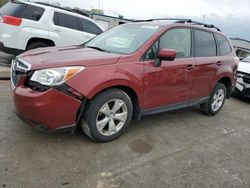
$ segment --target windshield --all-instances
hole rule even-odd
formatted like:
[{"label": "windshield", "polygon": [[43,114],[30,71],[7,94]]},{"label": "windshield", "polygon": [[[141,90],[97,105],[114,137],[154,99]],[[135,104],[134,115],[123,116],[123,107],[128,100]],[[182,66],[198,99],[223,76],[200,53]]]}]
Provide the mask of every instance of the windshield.
[{"label": "windshield", "polygon": [[145,25],[141,23],[142,24],[127,24],[118,26],[107,31],[99,35],[90,41],[85,44],[86,47],[90,47],[104,51],[111,52],[111,53],[128,54],[134,53],[137,50],[151,37],[158,31],[159,31],[159,26],[151,25]]},{"label": "windshield", "polygon": [[243,58],[242,62],[246,62],[250,63],[250,57],[248,57],[244,59]]}]

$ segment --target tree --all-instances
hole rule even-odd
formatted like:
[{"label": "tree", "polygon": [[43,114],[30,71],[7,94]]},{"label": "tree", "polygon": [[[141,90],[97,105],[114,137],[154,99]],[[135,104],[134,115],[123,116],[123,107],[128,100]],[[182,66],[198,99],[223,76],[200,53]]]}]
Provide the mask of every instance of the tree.
[{"label": "tree", "polygon": [[90,12],[98,14],[104,14],[104,11],[101,9],[91,9],[91,11]]},{"label": "tree", "polygon": [[0,0],[0,7],[1,7],[7,2],[9,1],[7,0]]}]

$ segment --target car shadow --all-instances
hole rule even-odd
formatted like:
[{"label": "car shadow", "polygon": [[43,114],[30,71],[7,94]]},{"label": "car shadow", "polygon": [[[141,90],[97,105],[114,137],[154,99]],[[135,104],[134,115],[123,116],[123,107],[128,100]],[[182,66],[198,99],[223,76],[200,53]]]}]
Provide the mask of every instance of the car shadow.
[{"label": "car shadow", "polygon": [[239,94],[234,94],[232,95],[234,98],[247,103],[250,104],[250,98],[247,98]]}]

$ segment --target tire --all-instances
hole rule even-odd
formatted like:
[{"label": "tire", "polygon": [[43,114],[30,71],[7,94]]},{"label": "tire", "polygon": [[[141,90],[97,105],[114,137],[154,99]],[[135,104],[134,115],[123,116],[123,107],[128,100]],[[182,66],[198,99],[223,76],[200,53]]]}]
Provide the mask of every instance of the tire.
[{"label": "tire", "polygon": [[99,142],[106,142],[111,141],[119,137],[127,128],[130,123],[132,118],[133,110],[132,102],[130,98],[126,93],[121,90],[117,89],[110,89],[99,94],[90,101],[86,108],[83,116],[80,123],[82,129],[85,134],[93,140]]},{"label": "tire", "polygon": [[227,90],[224,84],[220,83],[217,83],[212,92],[207,103],[203,104],[201,104],[201,111],[205,114],[211,116],[213,116],[217,114],[222,108],[224,104],[226,97]]},{"label": "tire", "polygon": [[35,43],[31,43],[27,48],[27,50],[30,50],[38,48],[46,47],[50,46],[48,44],[41,42],[33,42]]}]

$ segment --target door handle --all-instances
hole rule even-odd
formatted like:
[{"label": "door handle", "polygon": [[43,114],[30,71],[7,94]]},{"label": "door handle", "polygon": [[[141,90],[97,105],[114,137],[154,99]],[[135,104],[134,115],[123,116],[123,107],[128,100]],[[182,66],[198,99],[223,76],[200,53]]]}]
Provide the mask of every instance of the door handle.
[{"label": "door handle", "polygon": [[219,61],[215,64],[218,66],[222,66],[223,65],[222,61]]},{"label": "door handle", "polygon": [[88,35],[84,36],[89,39],[93,37],[89,35]]},{"label": "door handle", "polygon": [[53,30],[56,32],[61,32],[61,29],[57,28]]},{"label": "door handle", "polygon": [[186,70],[189,70],[187,71],[195,69],[195,65],[191,64],[190,64],[186,66]]}]

